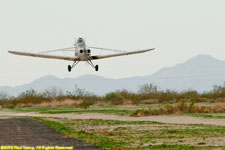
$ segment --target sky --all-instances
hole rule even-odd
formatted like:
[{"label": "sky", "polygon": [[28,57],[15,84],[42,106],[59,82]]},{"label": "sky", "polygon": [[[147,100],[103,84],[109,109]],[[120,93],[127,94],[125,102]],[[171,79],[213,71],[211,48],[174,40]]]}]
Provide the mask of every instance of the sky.
[{"label": "sky", "polygon": [[[90,74],[97,75],[109,78],[119,78],[150,75],[164,67],[172,66],[184,62],[192,57],[202,54],[208,54],[218,59],[225,60],[225,1],[223,0],[172,0],[168,1],[162,0],[68,0],[22,0],[18,1],[12,0],[0,0],[0,86],[15,86],[28,83],[38,78],[48,75],[53,75],[62,78],[70,77],[73,78],[83,75]],[[84,37],[88,45],[108,48],[113,49],[124,49],[128,51],[151,48],[156,48],[156,50],[148,53],[98,60],[92,62],[99,65],[99,71],[97,72],[84,62],[77,65],[73,71],[69,73],[66,66],[73,63],[69,61],[36,58],[12,55],[8,53],[8,50],[23,51],[36,53],[45,50],[50,50],[73,46],[76,37]],[[103,53],[95,50],[94,54],[101,54]],[[65,55],[63,52],[59,55]]]}]

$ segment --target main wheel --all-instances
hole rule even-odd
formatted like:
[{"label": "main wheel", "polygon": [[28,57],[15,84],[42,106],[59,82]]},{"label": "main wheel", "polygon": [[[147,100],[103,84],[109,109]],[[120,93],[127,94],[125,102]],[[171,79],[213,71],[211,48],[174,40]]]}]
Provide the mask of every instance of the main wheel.
[{"label": "main wheel", "polygon": [[97,64],[95,67],[95,71],[98,71],[99,68]]},{"label": "main wheel", "polygon": [[72,67],[69,65],[68,66],[68,71],[71,72]]}]

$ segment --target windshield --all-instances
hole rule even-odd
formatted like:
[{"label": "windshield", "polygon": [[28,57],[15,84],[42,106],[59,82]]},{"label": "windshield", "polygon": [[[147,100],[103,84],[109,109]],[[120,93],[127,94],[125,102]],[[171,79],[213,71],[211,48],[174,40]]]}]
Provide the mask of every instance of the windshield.
[{"label": "windshield", "polygon": [[84,48],[84,44],[82,43],[77,43],[77,47],[80,48]]}]

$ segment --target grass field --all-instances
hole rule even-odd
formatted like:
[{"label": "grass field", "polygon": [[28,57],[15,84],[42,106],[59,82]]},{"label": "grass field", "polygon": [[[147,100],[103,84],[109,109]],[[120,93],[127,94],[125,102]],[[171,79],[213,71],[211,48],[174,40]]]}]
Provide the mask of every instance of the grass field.
[{"label": "grass field", "polygon": [[191,114],[182,114],[185,115],[196,117],[211,118],[221,119],[225,119],[225,113],[206,113],[198,114],[200,113],[196,114],[198,113],[195,113]]},{"label": "grass field", "polygon": [[[87,143],[96,145],[106,149],[118,150],[155,149],[171,150],[174,149],[191,149],[195,150],[210,149],[225,149],[225,126],[220,126],[196,124],[180,124],[164,123],[148,121],[119,121],[95,119],[77,119],[34,117],[32,118],[39,120],[57,130],[71,137],[85,141]],[[11,110],[21,112],[35,112],[51,114],[68,113],[95,113],[112,114],[125,116],[129,116],[137,110],[151,108],[155,109],[162,108],[168,104],[142,104],[140,105],[92,105],[88,108],[84,109],[73,106],[44,107],[35,107],[15,108],[9,109]],[[187,114],[172,114],[175,115],[184,115],[196,117],[210,118],[214,118],[219,120],[225,118],[225,113],[189,113]],[[213,104],[207,103],[200,103],[200,105],[209,106]]]},{"label": "grass field", "polygon": [[104,113],[108,114],[125,115],[129,115],[139,109],[158,108],[163,107],[165,104],[144,105],[142,105],[144,104],[136,106],[134,105],[93,105],[86,109],[79,108],[74,106],[66,106],[48,107],[33,107],[17,108],[10,109],[12,110],[24,112],[32,112],[47,113],[51,114],[64,113]]},{"label": "grass field", "polygon": [[141,121],[112,121],[91,119],[87,120],[74,120],[70,119],[48,118],[34,118],[40,120],[55,129],[71,137],[79,139],[91,144],[97,145],[103,148],[108,149],[118,149],[122,150],[133,149],[194,149],[225,149],[225,127],[218,126],[202,125],[189,125],[165,124],[157,122]]},{"label": "grass field", "polygon": [[[108,114],[125,115],[130,115],[134,113],[135,111],[139,110],[153,108],[151,109],[156,109],[165,107],[165,106],[169,104],[141,104],[137,105],[91,105],[89,108],[85,109],[73,106],[65,106],[47,107],[20,107],[12,108],[11,110],[23,112],[35,112],[52,114],[67,113],[79,113],[77,114],[86,113],[103,113]],[[213,104],[209,103],[198,103],[199,105],[204,106],[209,106]],[[171,104],[169,105],[173,105],[175,104]]]}]

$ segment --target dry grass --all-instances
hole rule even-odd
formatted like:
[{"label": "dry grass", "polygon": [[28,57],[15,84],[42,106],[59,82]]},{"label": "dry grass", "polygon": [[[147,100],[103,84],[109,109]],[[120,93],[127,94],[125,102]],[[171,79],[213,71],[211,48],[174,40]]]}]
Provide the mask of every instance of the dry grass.
[{"label": "dry grass", "polygon": [[70,99],[66,99],[64,100],[55,100],[44,102],[39,103],[41,104],[31,104],[21,105],[21,104],[16,107],[49,107],[64,106],[76,106],[82,103],[82,100],[74,100]]},{"label": "dry grass", "polygon": [[225,112],[225,103],[216,103],[218,104],[214,104],[211,108],[215,114],[216,113]]},{"label": "dry grass", "polygon": [[179,102],[181,103],[177,103],[174,105],[167,105],[163,108],[155,109],[151,109],[153,108],[139,110],[135,111],[131,116],[139,117],[142,116],[159,115],[173,114],[188,113],[225,113],[225,103],[218,103],[211,106],[203,106],[197,105],[193,103],[189,103]]},{"label": "dry grass", "polygon": [[34,106],[38,107],[42,107],[46,106],[49,107],[64,106],[73,106],[78,105],[82,103],[82,100],[75,100],[77,101],[70,99],[67,99],[63,100],[60,101],[58,100],[53,100],[49,102],[43,102]]}]

